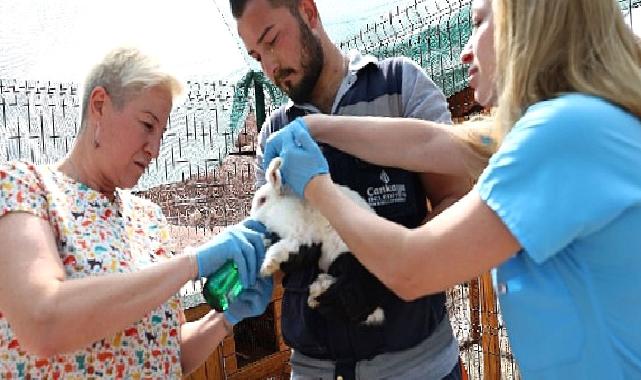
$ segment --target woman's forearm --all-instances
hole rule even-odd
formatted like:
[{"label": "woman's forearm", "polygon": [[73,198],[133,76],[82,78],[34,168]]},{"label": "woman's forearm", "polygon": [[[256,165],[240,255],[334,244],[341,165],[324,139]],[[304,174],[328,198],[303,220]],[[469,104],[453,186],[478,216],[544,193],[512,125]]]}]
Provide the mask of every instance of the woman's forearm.
[{"label": "woman's forearm", "polygon": [[520,245],[497,216],[480,198],[474,191],[424,225],[415,229],[409,229],[380,217],[358,206],[334,185],[328,175],[320,175],[313,178],[305,189],[305,198],[325,216],[360,262],[389,288],[403,299],[410,300],[446,289],[451,286],[474,277],[497,265],[518,251]]},{"label": "woman's forearm", "polygon": [[181,363],[184,375],[186,375],[197,369],[209,356],[227,335],[231,333],[233,328],[225,319],[223,313],[218,313],[212,310],[203,317],[195,321],[183,324],[181,330]]},{"label": "woman's forearm", "polygon": [[54,236],[48,223],[32,215],[13,213],[0,218],[0,241],[2,245],[0,252],[0,308],[12,327],[23,349],[41,356],[48,356],[80,349],[96,341],[112,335],[139,320],[177,293],[185,282],[196,276],[197,264],[193,256],[179,255],[132,273],[113,273],[74,279],[67,278],[59,258]]},{"label": "woman's forearm", "polygon": [[326,217],[348,246],[353,254],[373,273],[392,290],[397,293],[403,293],[399,285],[407,282],[407,277],[414,275],[407,272],[412,254],[403,248],[409,232],[406,228],[378,217],[369,210],[359,207],[344,195],[328,176],[317,176],[311,180],[305,189],[305,198]]},{"label": "woman's forearm", "polygon": [[312,115],[304,118],[312,135],[317,141],[326,143],[362,159],[379,165],[403,168],[410,171],[476,177],[485,166],[491,152],[479,149],[480,141],[468,127],[445,125],[417,119],[401,118]]},{"label": "woman's forearm", "polygon": [[[52,310],[50,321],[51,331],[58,331],[50,339],[58,342],[59,347],[72,349],[91,342],[104,336],[108,336],[130,325],[177,293],[184,283],[195,277],[193,259],[186,255],[181,255],[133,273],[108,275],[96,277],[89,277],[77,280],[67,280],[60,282],[45,309]],[[68,335],[64,330],[69,320],[77,321]],[[80,330],[85,334],[77,334]]]},{"label": "woman's forearm", "polygon": [[45,351],[56,352],[67,352],[86,346],[95,341],[114,334],[141,319],[148,313],[175,295],[188,280],[195,277],[193,260],[186,255],[180,255],[137,272],[122,274],[109,274],[102,276],[60,281],[48,287],[47,292],[41,300],[38,313],[43,315],[35,325],[39,338],[49,343]]}]

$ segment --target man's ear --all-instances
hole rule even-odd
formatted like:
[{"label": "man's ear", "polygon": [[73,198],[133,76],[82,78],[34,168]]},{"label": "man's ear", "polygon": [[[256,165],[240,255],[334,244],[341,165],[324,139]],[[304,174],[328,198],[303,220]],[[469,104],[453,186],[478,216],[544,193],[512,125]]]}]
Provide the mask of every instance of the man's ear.
[{"label": "man's ear", "polygon": [[89,103],[89,108],[90,116],[97,118],[102,117],[104,110],[105,104],[109,95],[104,87],[96,86],[92,91],[88,99]]},{"label": "man's ear", "polygon": [[299,3],[298,9],[301,16],[309,26],[311,29],[315,29],[321,26],[321,22],[319,13],[316,4],[314,0],[301,0]]}]

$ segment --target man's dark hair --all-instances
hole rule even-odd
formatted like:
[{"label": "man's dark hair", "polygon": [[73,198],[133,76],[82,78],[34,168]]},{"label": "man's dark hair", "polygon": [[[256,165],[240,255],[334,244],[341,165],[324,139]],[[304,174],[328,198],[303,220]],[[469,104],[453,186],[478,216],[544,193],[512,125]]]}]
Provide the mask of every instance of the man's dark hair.
[{"label": "man's dark hair", "polygon": [[[272,6],[273,8],[284,7],[288,8],[292,14],[297,15],[297,8],[300,0],[267,0]],[[230,4],[233,17],[236,19],[240,18],[244,12],[247,3],[253,0],[230,0]]]}]

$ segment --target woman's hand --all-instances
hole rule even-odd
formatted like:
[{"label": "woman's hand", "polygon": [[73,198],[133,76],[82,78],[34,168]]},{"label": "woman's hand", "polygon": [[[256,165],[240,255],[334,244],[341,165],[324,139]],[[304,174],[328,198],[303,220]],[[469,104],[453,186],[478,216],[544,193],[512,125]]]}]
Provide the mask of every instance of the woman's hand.
[{"label": "woman's hand", "polygon": [[259,222],[247,219],[241,224],[235,225],[228,228],[216,236],[209,242],[194,249],[198,265],[198,277],[207,277],[216,271],[229,260],[233,260],[236,264],[239,272],[239,276],[244,287],[248,288],[255,285],[258,269],[264,258],[265,252],[264,239],[265,227]]},{"label": "woman's hand", "polygon": [[230,303],[229,307],[224,313],[225,317],[229,323],[233,325],[246,318],[256,316],[262,314],[271,300],[273,288],[273,281],[271,276],[266,278],[259,277],[253,286],[242,291],[235,300]]},{"label": "woman's hand", "polygon": [[327,174],[329,170],[327,162],[318,146],[311,137],[305,123],[302,119],[298,118],[279,131],[272,135],[268,140],[265,149],[263,161],[263,167],[266,169],[272,159],[279,156],[282,160],[282,164],[280,168],[283,183],[289,186],[298,196],[303,197],[305,187],[312,178],[321,174]]}]

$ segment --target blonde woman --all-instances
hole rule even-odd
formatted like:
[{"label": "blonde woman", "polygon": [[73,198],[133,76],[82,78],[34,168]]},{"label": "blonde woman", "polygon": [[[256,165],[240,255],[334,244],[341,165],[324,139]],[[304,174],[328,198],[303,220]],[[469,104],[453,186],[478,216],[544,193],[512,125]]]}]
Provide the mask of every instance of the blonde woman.
[{"label": "blonde woman", "polygon": [[[154,61],[137,50],[121,48],[111,52],[95,66],[86,81],[82,113],[82,126],[71,153],[56,165],[34,165],[25,161],[0,164],[0,378],[50,379],[121,378],[177,379],[196,369],[231,330],[233,324],[246,317],[262,313],[271,297],[271,280],[256,279],[256,269],[264,255],[260,226],[247,222],[230,228],[205,245],[195,248],[193,254],[173,255],[169,250],[168,225],[159,207],[124,190],[134,186],[152,159],[157,156],[172,104],[181,87],[174,77]],[[178,291],[187,280],[212,273],[228,260],[236,261],[245,289],[224,313],[210,312],[197,321],[185,322]]]},{"label": "blonde woman", "polygon": [[[641,330],[639,326],[641,282],[637,281],[641,266],[641,170],[641,49],[623,20],[616,0],[473,0],[474,32],[461,59],[470,64],[469,76],[477,100],[486,106],[497,104],[498,150],[468,195],[420,228],[407,229],[358,208],[338,191],[327,174],[327,163],[300,119],[274,135],[266,146],[265,162],[278,155],[283,158],[282,176],[289,186],[323,212],[361,262],[395,292],[407,300],[441,290],[492,269],[514,354],[526,379],[628,379],[641,377]],[[391,257],[385,253],[392,249],[402,254]]]}]

